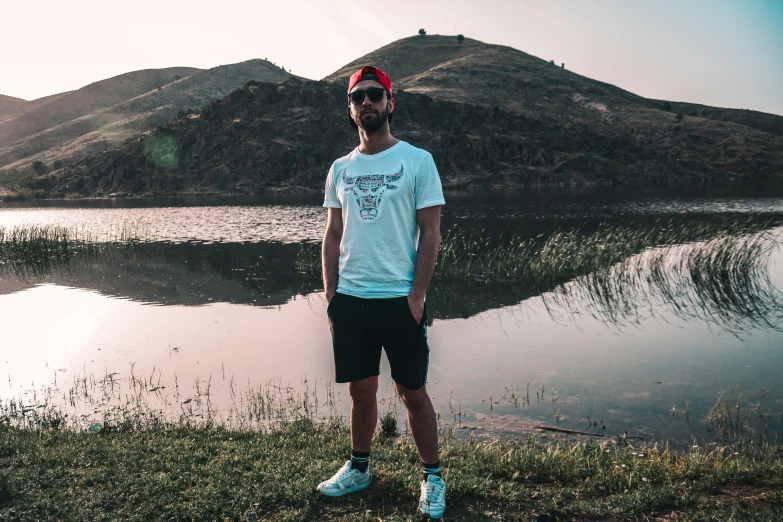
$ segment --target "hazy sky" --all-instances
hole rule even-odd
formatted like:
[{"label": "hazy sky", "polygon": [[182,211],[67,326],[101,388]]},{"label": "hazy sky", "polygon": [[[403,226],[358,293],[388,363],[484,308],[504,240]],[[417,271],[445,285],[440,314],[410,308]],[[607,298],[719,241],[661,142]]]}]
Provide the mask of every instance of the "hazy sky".
[{"label": "hazy sky", "polygon": [[88,83],[133,70],[177,66],[209,67],[256,58],[267,58],[301,76],[318,79],[372,50],[425,28],[429,34],[459,34],[486,42],[507,45],[544,59],[564,62],[567,69],[620,87],[646,97],[703,103],[717,106],[754,109],[783,115],[783,0],[371,0],[260,0],[240,2],[191,0],[136,0],[132,2],[109,2],[105,0],[37,1],[0,0],[0,94],[30,99],[81,87]]}]

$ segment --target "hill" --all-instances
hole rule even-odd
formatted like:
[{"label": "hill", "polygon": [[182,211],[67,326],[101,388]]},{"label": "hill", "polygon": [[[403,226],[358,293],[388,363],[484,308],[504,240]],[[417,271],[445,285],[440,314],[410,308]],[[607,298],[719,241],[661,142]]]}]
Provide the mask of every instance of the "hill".
[{"label": "hill", "polygon": [[[145,195],[162,194],[250,193],[271,190],[320,191],[331,161],[351,150],[357,143],[356,133],[345,120],[345,86],[340,83],[290,81],[280,85],[253,82],[200,111],[189,112],[154,131],[131,139],[115,150],[91,157],[65,169],[43,185],[53,197],[72,192],[102,197],[114,193]],[[774,174],[783,161],[783,147],[750,169],[747,164],[728,164],[676,157],[663,148],[645,145],[634,137],[595,133],[587,124],[556,125],[496,108],[433,99],[428,95],[399,91],[393,128],[395,136],[432,152],[445,186],[607,182],[614,183],[669,181],[673,179],[751,177]]]},{"label": "hill", "polygon": [[83,116],[92,112],[132,98],[175,80],[196,73],[199,69],[178,67],[166,69],[154,69],[131,72],[93,83],[79,89],[51,97],[44,103],[0,123],[0,143],[6,144]]},{"label": "hill", "polygon": [[395,83],[398,102],[393,128],[395,136],[432,151],[447,186],[520,184],[665,182],[674,180],[770,177],[783,174],[783,118],[774,115],[643,98],[620,88],[582,76],[512,48],[441,35],[401,39],[343,67],[321,82],[289,81],[280,87],[251,83],[200,112],[189,112],[150,134],[131,139],[116,150],[90,157],[55,177],[37,182],[55,195],[76,191],[89,196],[114,193],[147,194],[250,192],[269,190],[322,190],[323,177],[332,160],[352,149],[358,139],[345,120],[346,78],[363,63],[373,63],[389,71]]},{"label": "hill", "polygon": [[190,68],[138,71],[92,84],[77,91],[58,96],[37,107],[0,124],[0,165],[7,169],[24,167],[37,160],[49,163],[55,160],[77,159],[91,153],[102,151],[138,133],[161,125],[174,117],[182,110],[199,108],[216,99],[221,98],[250,80],[282,81],[291,76],[282,69],[262,59],[203,70]]},{"label": "hill", "polygon": [[496,106],[542,120],[550,120],[565,124],[577,121],[599,123],[606,127],[610,124],[632,123],[639,120],[658,120],[661,112],[734,123],[777,135],[783,135],[783,117],[754,111],[718,108],[695,104],[647,99],[614,86],[582,76],[565,69],[564,64],[554,64],[510,47],[488,44],[467,38],[461,43],[453,36],[429,35],[401,39],[359,58],[326,77],[325,81],[344,81],[363,64],[375,64],[390,74],[396,88],[429,95],[435,98],[487,106]]},{"label": "hill", "polygon": [[22,99],[3,95],[0,94],[0,121],[21,111],[28,102]]},{"label": "hill", "polygon": [[631,139],[641,147],[661,148],[680,161],[695,161],[744,175],[755,175],[773,172],[783,174],[783,164],[780,160],[781,137],[783,133],[783,117],[754,111],[719,108],[696,104],[647,99],[614,86],[576,74],[562,67],[509,47],[487,44],[469,39],[459,42],[456,37],[434,35],[401,39],[358,59],[325,78],[329,82],[343,83],[362,64],[373,63],[389,72],[397,88],[428,95],[438,99],[500,108],[550,124],[568,126],[577,123],[587,125],[593,132]]}]

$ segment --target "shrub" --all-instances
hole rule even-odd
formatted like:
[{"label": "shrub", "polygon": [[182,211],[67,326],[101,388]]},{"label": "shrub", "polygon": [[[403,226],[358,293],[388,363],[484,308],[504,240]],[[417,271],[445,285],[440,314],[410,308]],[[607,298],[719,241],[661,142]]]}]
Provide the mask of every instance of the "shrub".
[{"label": "shrub", "polygon": [[53,162],[53,168],[56,170],[58,170],[64,167],[63,161],[58,159]]},{"label": "shrub", "polygon": [[421,35],[422,37],[426,35],[426,30],[424,28],[420,28],[418,33],[420,37]]},{"label": "shrub", "polygon": [[461,34],[460,33],[457,37],[458,42],[461,44],[464,40],[464,36]]},{"label": "shrub", "polygon": [[380,418],[380,431],[382,436],[389,438],[393,437],[397,435],[397,422],[395,416],[390,412],[388,412]]},{"label": "shrub", "polygon": [[46,173],[46,166],[42,161],[38,160],[37,160],[33,162],[32,167],[34,171],[37,175],[42,175]]},{"label": "shrub", "polygon": [[7,479],[2,475],[0,475],[0,502],[10,501],[13,497],[10,486]]},{"label": "shrub", "polygon": [[40,190],[36,190],[29,188],[20,188],[12,192],[3,196],[2,199],[4,201],[25,201],[40,198],[45,196],[44,192]]}]

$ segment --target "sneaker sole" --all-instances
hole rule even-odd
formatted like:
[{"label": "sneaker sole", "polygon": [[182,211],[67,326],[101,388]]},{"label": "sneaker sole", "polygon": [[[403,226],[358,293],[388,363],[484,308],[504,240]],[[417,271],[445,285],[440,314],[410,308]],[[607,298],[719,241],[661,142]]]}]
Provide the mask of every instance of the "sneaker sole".
[{"label": "sneaker sole", "polygon": [[339,497],[354,492],[363,490],[369,487],[370,482],[369,479],[366,483],[355,485],[340,491],[341,492],[335,493],[327,492],[322,490],[318,490],[321,494],[326,496],[333,497]]},{"label": "sneaker sole", "polygon": [[442,513],[438,516],[436,517],[432,515],[423,513],[424,512],[418,511],[418,513],[419,517],[423,519],[434,520],[441,520],[445,511],[444,509],[444,513]]}]

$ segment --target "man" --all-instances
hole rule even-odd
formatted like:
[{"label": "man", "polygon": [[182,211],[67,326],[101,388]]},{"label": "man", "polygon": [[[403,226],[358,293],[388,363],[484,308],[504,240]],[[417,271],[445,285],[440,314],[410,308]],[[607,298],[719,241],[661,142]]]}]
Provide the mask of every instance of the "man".
[{"label": "man", "polygon": [[436,416],[425,386],[429,360],[425,295],[434,269],[440,241],[440,207],[445,203],[438,173],[430,153],[392,137],[389,127],[395,109],[391,79],[377,67],[365,66],[350,77],[348,92],[348,114],[351,125],[358,130],[360,143],[352,152],[334,162],[327,177],[324,207],[329,208],[322,252],[324,284],[333,343],[337,382],[347,382],[352,402],[350,419],[351,459],[330,479],[319,484],[318,491],[327,496],[339,496],[364,489],[370,485],[370,446],[378,418],[376,396],[382,346],[386,352],[397,391],[406,407],[410,427],[423,464],[419,513],[434,519],[441,518],[444,510],[446,489],[439,466]]}]

